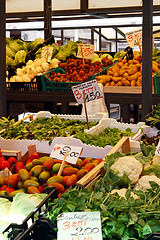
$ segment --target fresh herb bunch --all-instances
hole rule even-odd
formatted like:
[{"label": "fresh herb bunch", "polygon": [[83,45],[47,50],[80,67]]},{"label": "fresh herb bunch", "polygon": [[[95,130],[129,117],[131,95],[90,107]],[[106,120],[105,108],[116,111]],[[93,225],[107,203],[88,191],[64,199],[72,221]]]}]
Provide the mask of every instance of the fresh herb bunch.
[{"label": "fresh herb bunch", "polygon": [[152,127],[156,127],[159,131],[160,129],[160,104],[158,104],[158,105],[154,107],[153,111],[146,117],[146,124]]},{"label": "fresh herb bunch", "polygon": [[3,117],[1,118],[0,119],[0,131],[6,128],[7,128],[15,123],[15,120],[13,119],[8,118],[10,117],[7,118]]},{"label": "fresh herb bunch", "polygon": [[125,129],[127,130],[121,131],[120,129],[116,128],[111,129],[110,127],[109,127],[104,130],[104,131],[99,133],[98,135],[94,134],[93,135],[85,133],[79,132],[77,132],[74,136],[74,138],[80,139],[82,142],[88,144],[101,147],[105,147],[107,145],[115,146],[118,141],[123,137],[121,136],[126,136],[133,137],[134,135],[134,134],[130,128]]},{"label": "fresh herb bunch", "polygon": [[[12,126],[8,127],[7,129],[1,136],[6,139],[36,139],[41,141],[42,140],[49,140],[51,145],[51,143],[54,137],[60,136],[62,137],[71,136],[77,132],[83,132],[87,127],[87,122],[85,121],[75,120],[71,120],[61,119],[56,116],[52,116],[51,118],[38,118],[30,122],[25,122],[21,121],[20,125]],[[90,127],[94,126],[98,123],[94,121],[95,122],[90,122]]]}]

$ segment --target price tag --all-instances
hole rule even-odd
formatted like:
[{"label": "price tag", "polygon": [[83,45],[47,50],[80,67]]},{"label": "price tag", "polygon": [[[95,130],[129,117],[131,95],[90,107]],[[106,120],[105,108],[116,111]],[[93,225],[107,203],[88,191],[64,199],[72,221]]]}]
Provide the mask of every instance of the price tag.
[{"label": "price tag", "polygon": [[92,59],[94,58],[94,45],[92,44],[78,44],[78,47],[77,58],[81,58]]},{"label": "price tag", "polygon": [[128,44],[131,48],[137,46],[139,46],[139,44],[142,45],[142,30],[137,30],[135,31],[129,32],[124,35],[126,35],[126,39],[128,43]]},{"label": "price tag", "polygon": [[46,60],[46,62],[50,62],[52,57],[53,49],[53,47],[49,47],[45,46],[47,47],[42,47],[41,59],[42,58]]},{"label": "price tag", "polygon": [[63,160],[65,155],[68,149],[68,154],[66,160],[68,162],[72,164],[76,164],[77,161],[79,156],[82,152],[82,147],[75,146],[71,146],[59,144],[55,144],[55,145],[50,155],[50,157],[55,158],[61,160]]},{"label": "price tag", "polygon": [[93,100],[103,98],[103,95],[98,84],[96,80],[92,80],[90,81],[76,85],[72,86],[72,90],[75,97],[76,101],[80,104],[84,103],[83,94],[85,94],[85,98],[86,102],[93,101]]},{"label": "price tag", "polygon": [[101,225],[100,212],[96,211],[98,212],[65,212],[57,216],[58,230],[57,239],[60,240],[102,240],[102,234]]},{"label": "price tag", "polygon": [[160,142],[159,140],[157,147],[156,148],[155,155],[160,156]]}]

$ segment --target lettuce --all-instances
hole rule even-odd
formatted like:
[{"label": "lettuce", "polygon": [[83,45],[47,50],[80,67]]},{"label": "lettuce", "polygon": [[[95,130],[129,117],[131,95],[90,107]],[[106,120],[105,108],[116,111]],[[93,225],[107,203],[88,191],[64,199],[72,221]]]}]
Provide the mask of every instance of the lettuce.
[{"label": "lettuce", "polygon": [[23,63],[25,63],[26,56],[26,52],[23,50],[18,51],[15,55],[15,60],[16,64]]}]

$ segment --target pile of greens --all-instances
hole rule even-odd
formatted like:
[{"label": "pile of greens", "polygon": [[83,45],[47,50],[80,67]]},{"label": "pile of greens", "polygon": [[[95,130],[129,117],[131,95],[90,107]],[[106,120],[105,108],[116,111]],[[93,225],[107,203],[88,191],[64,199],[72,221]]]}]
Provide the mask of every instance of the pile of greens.
[{"label": "pile of greens", "polygon": [[133,137],[134,135],[134,134],[130,128],[125,129],[127,130],[121,131],[120,129],[116,128],[111,129],[111,128],[107,127],[104,131],[99,133],[98,135],[94,134],[93,135],[85,133],[79,132],[77,132],[74,136],[74,138],[80,139],[83,143],[92,145],[101,147],[105,147],[107,145],[115,146],[118,141],[123,137],[121,136],[126,136]]},{"label": "pile of greens", "polygon": [[10,117],[7,118],[4,117],[0,118],[0,131],[9,127],[9,126],[14,124],[15,122],[15,120],[13,119],[8,118]]},{"label": "pile of greens", "polygon": [[156,127],[159,131],[160,129],[160,104],[158,104],[158,105],[154,107],[153,111],[146,117],[146,124],[151,126],[152,127]]},{"label": "pile of greens", "polygon": [[[105,175],[98,180],[94,188],[94,192],[85,188],[75,187],[64,193],[61,197],[54,200],[50,205],[49,211],[45,215],[52,220],[55,227],[54,230],[57,231],[57,216],[64,212],[77,212],[81,211],[85,212],[92,211],[100,211],[102,228],[103,239],[106,240],[110,239],[113,240],[127,240],[131,239],[138,240],[146,239],[152,232],[160,232],[160,186],[154,182],[150,182],[151,188],[145,191],[133,191],[139,197],[135,200],[131,195],[133,186],[131,186],[125,174],[121,179],[113,172],[109,168],[114,162],[116,158],[123,156],[125,155],[121,153],[117,152],[116,153],[106,157],[106,162],[104,166],[106,171]],[[150,158],[153,157],[155,150],[155,146],[146,146],[142,143],[142,152],[134,154],[136,159],[141,159],[143,163],[150,161]],[[114,188],[121,189],[122,187],[126,187],[125,197],[121,197],[116,193],[110,193]]]},{"label": "pile of greens", "polygon": [[[4,133],[1,134],[2,137],[6,139],[24,139],[45,140],[49,140],[49,143],[51,143],[54,137],[58,137],[59,136],[63,137],[70,136],[76,133],[77,132],[83,132],[85,128],[86,130],[87,128],[87,122],[85,121],[75,120],[71,120],[61,119],[56,116],[52,116],[51,118],[38,118],[30,122],[26,122],[20,121],[22,122],[18,125],[14,126],[9,126]],[[90,127],[94,126],[98,123],[94,121],[95,122],[90,122]]]}]

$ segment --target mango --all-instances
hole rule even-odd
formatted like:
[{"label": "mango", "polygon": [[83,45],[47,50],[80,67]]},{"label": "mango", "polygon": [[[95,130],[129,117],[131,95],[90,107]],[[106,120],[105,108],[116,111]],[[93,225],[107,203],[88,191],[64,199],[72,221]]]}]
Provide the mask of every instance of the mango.
[{"label": "mango", "polygon": [[43,166],[41,165],[37,165],[33,167],[30,172],[31,172],[31,176],[39,176],[39,175],[43,170]]},{"label": "mango", "polygon": [[33,180],[26,180],[23,185],[24,188],[28,188],[30,186],[34,186],[38,188],[39,187],[39,183]]},{"label": "mango", "polygon": [[50,177],[47,181],[48,186],[50,183],[56,182],[59,183],[63,183],[63,177],[61,176],[52,176],[54,177]]}]

